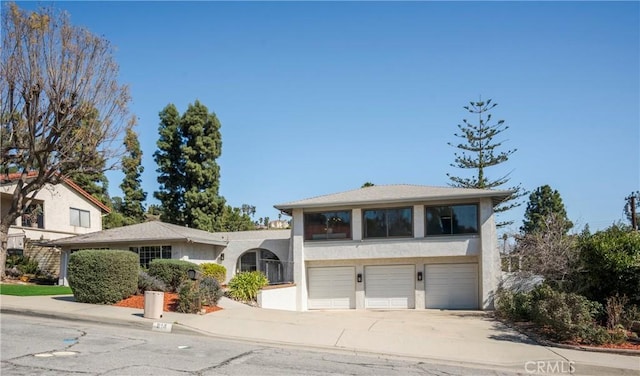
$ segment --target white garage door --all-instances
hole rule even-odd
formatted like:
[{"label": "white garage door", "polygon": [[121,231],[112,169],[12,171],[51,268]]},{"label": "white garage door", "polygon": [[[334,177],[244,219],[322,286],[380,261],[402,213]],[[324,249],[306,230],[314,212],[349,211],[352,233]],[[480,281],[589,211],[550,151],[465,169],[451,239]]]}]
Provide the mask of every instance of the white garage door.
[{"label": "white garage door", "polygon": [[432,265],[425,265],[425,286],[426,308],[449,309],[478,309],[478,264],[434,264]]},{"label": "white garage door", "polygon": [[308,268],[308,309],[350,309],[355,308],[355,267],[315,267],[313,268]]},{"label": "white garage door", "polygon": [[386,265],[384,266],[365,266],[364,272],[365,286],[365,308],[392,309],[415,308],[415,265]]}]

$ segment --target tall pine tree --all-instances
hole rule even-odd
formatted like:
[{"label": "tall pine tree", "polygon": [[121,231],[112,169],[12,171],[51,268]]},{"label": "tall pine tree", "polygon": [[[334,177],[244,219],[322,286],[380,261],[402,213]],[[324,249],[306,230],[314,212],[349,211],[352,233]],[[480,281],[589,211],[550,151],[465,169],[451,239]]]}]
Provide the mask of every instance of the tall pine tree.
[{"label": "tall pine tree", "polygon": [[[500,188],[509,182],[508,174],[496,179],[487,178],[486,169],[506,162],[517,149],[502,151],[496,150],[502,146],[502,142],[494,141],[494,138],[510,127],[504,125],[504,120],[492,121],[492,116],[490,112],[497,104],[490,99],[486,101],[470,102],[470,106],[463,106],[467,111],[478,118],[476,123],[463,119],[464,125],[458,124],[460,132],[455,134],[456,137],[463,138],[463,142],[456,145],[449,143],[448,144],[461,150],[461,153],[454,153],[455,158],[452,167],[475,170],[475,175],[469,178],[447,175],[451,181],[451,186],[467,188],[492,189]],[[493,210],[499,214],[522,204],[516,200],[526,194],[520,185],[510,188],[514,193]],[[499,227],[510,225],[515,221],[503,221],[495,224]]]},{"label": "tall pine tree", "polygon": [[548,185],[543,185],[530,194],[526,210],[524,216],[523,226],[520,228],[523,233],[532,233],[546,229],[544,222],[549,215],[555,215],[555,221],[557,221],[564,231],[564,234],[573,227],[573,223],[569,220],[561,197],[558,191],[553,189]]},{"label": "tall pine tree", "polygon": [[183,215],[184,209],[184,166],[185,164],[182,153],[183,140],[180,122],[180,115],[175,105],[169,103],[159,114],[160,118],[158,147],[153,156],[158,167],[157,171],[158,175],[159,191],[154,192],[154,197],[161,202],[161,210],[160,219],[164,222],[180,225],[185,225],[185,220]]},{"label": "tall pine tree", "polygon": [[183,137],[185,141],[182,150],[184,158],[184,212],[185,224],[205,231],[219,231],[222,227],[222,223],[225,204],[225,200],[219,194],[220,170],[216,160],[221,154],[222,143],[220,129],[220,124],[215,114],[209,112],[206,106],[197,101],[193,104],[190,104],[181,119],[181,128]]},{"label": "tall pine tree", "polygon": [[144,222],[146,218],[143,203],[146,199],[146,195],[141,186],[141,175],[145,168],[141,165],[142,159],[142,153],[137,134],[133,129],[129,128],[126,133],[124,143],[126,150],[126,154],[122,159],[122,167],[125,175],[121,187],[124,197],[121,211],[128,223],[132,224]]}]

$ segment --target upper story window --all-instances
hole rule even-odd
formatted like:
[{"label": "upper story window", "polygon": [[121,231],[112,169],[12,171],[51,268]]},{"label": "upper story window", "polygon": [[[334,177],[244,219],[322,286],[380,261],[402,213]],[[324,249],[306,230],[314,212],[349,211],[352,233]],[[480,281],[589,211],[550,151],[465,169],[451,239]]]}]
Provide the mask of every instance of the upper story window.
[{"label": "upper story window", "polygon": [[44,216],[43,207],[42,203],[33,203],[28,207],[26,207],[22,216],[22,226],[26,227],[30,227],[44,229]]},{"label": "upper story window", "polygon": [[351,239],[351,211],[332,211],[328,212],[304,213],[304,228],[305,240],[328,240]]},{"label": "upper story window", "polygon": [[406,237],[413,237],[413,229],[412,208],[379,209],[363,210],[363,224],[364,238]]},{"label": "upper story window", "polygon": [[75,226],[89,228],[90,226],[90,212],[88,211],[72,208],[70,208],[70,225]]},{"label": "upper story window", "polygon": [[478,206],[474,204],[468,205],[460,205],[442,206],[426,207],[426,236],[437,235],[478,234]]}]

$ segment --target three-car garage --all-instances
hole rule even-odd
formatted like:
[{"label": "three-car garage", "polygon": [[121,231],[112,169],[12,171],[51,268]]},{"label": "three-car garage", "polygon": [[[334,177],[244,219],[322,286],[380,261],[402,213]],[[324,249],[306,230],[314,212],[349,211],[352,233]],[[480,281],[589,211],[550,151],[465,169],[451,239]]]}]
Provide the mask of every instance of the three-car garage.
[{"label": "three-car garage", "polygon": [[[375,309],[407,309],[422,308],[445,309],[479,309],[478,292],[478,263],[441,263],[439,264],[403,264],[381,265],[343,266],[320,266],[307,268],[308,298],[308,309],[352,309],[356,308]],[[363,296],[363,302],[358,306],[356,296],[358,290]]]}]

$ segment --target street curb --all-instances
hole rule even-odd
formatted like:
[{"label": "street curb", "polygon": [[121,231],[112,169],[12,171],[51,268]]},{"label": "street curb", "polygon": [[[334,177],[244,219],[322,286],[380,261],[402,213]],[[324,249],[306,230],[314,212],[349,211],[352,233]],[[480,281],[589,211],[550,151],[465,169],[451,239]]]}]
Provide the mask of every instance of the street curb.
[{"label": "street curb", "polygon": [[[30,309],[7,307],[0,307],[0,313],[4,314],[25,315],[50,319],[79,321],[97,324],[102,324],[123,327],[123,326],[145,330],[150,330],[152,327],[153,321],[143,322],[139,322],[127,320],[101,317],[93,317],[85,315],[73,314],[52,313],[49,311],[34,310]],[[178,323],[172,323],[172,333],[179,334],[195,334],[202,335],[203,333],[185,326]]]}]

